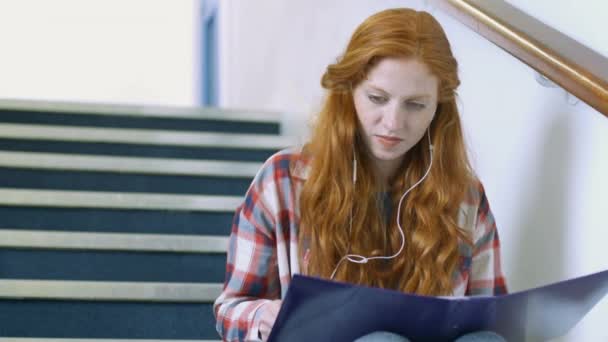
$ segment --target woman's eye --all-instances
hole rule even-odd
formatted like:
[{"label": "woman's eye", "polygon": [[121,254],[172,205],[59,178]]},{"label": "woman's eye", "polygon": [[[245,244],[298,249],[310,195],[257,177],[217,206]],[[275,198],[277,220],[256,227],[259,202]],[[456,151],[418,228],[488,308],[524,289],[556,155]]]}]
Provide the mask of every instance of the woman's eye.
[{"label": "woman's eye", "polygon": [[374,103],[377,104],[382,104],[386,102],[386,98],[381,96],[373,95],[368,95],[369,100]]},{"label": "woman's eye", "polygon": [[417,111],[422,110],[427,106],[423,103],[413,102],[407,102],[406,104],[406,108],[411,111]]}]

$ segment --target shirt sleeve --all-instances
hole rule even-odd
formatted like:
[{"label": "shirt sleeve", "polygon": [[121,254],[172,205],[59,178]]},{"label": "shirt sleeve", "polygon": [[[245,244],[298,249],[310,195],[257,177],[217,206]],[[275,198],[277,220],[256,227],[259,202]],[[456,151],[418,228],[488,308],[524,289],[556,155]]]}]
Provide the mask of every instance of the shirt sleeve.
[{"label": "shirt sleeve", "polygon": [[258,309],[264,304],[279,297],[278,285],[279,281],[276,263],[275,232],[275,220],[269,209],[263,189],[269,186],[263,181],[265,173],[273,170],[260,170],[246,194],[243,204],[237,208],[233,221],[227,254],[226,275],[223,290],[214,303],[214,313],[216,317],[216,329],[224,341],[259,341],[258,332],[259,318]]},{"label": "shirt sleeve", "polygon": [[502,272],[500,252],[500,243],[497,229],[494,217],[490,209],[488,200],[485,193],[483,186],[479,183],[479,203],[474,232],[474,241],[469,280],[466,291],[466,295],[497,295],[506,294],[507,290],[505,278]]}]

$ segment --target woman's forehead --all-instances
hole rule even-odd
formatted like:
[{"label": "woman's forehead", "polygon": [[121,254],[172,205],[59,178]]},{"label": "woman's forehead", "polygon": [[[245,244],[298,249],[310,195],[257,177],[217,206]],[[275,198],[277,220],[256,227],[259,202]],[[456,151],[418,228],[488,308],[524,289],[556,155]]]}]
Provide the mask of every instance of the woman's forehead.
[{"label": "woman's forehead", "polygon": [[425,64],[415,59],[407,58],[384,58],[377,63],[374,67],[370,69],[365,79],[363,80],[362,85],[373,90],[384,92],[394,96],[405,97],[436,96],[438,83],[438,79],[433,75]]}]

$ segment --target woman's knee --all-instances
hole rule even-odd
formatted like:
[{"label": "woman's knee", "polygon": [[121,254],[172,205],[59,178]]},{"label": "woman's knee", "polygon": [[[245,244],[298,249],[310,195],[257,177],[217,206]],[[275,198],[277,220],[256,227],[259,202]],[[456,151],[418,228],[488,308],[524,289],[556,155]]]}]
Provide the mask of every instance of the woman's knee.
[{"label": "woman's knee", "polygon": [[391,332],[383,331],[378,331],[363,336],[358,338],[353,342],[409,342],[408,339],[400,335]]},{"label": "woman's knee", "polygon": [[506,339],[500,335],[494,332],[488,331],[480,331],[477,332],[466,334],[458,338],[453,342],[506,342]]}]

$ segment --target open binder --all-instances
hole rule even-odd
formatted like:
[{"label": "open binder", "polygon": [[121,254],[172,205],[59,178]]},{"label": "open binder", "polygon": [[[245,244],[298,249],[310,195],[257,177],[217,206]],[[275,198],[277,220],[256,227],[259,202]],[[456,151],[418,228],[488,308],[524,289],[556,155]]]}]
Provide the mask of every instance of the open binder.
[{"label": "open binder", "polygon": [[601,272],[533,289],[500,296],[446,297],[436,297],[405,294],[397,291],[359,286],[297,275],[293,278],[268,341],[314,341],[351,342],[357,338],[375,331],[390,331],[409,338],[412,342],[425,341],[451,341],[466,333],[482,330],[494,331],[510,341],[543,341],[564,335],[608,293],[608,270]]}]

